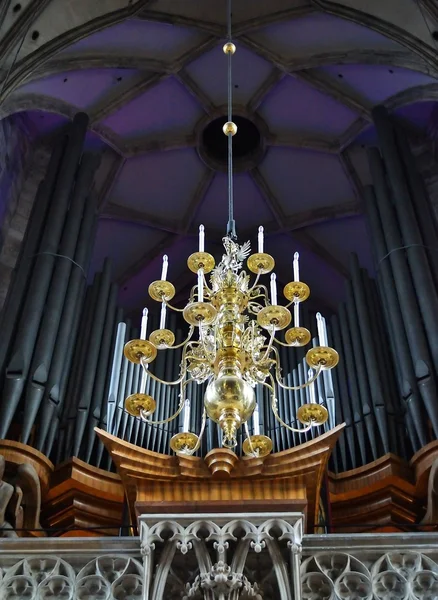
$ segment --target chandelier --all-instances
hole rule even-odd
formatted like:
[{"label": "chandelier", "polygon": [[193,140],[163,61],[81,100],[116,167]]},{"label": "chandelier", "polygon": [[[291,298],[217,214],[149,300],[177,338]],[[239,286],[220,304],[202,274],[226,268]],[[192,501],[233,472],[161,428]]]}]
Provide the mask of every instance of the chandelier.
[{"label": "chandelier", "polygon": [[[323,371],[335,367],[339,359],[337,352],[328,346],[325,319],[317,312],[319,346],[307,350],[306,359],[309,369],[307,381],[298,386],[288,386],[283,382],[278,346],[303,347],[311,341],[311,332],[300,325],[300,304],[310,296],[309,287],[299,278],[299,255],[295,252],[293,260],[293,280],[284,287],[283,294],[288,302],[285,306],[278,304],[274,257],[264,252],[264,227],[258,227],[258,253],[251,254],[250,243],[238,244],[233,213],[233,166],[232,139],[238,130],[232,119],[232,58],[236,50],[231,35],[231,0],[228,1],[228,41],[222,48],[228,59],[228,119],[222,130],[228,139],[228,202],[229,218],[223,243],[225,252],[217,266],[212,255],[205,251],[205,233],[203,224],[199,226],[199,250],[188,257],[187,266],[197,277],[197,283],[192,287],[186,306],[182,309],[171,305],[176,289],[167,279],[168,257],[164,255],[161,279],[150,284],[149,294],[153,300],[161,303],[160,327],[147,337],[148,310],[143,311],[140,339],[132,340],[125,345],[124,352],[127,359],[142,366],[143,372],[139,392],[131,395],[125,400],[125,409],[133,416],[140,417],[151,425],[166,424],[183,413],[183,431],[173,436],[170,442],[171,449],[179,454],[192,455],[199,449],[207,418],[218,424],[222,431],[222,446],[231,449],[237,446],[237,431],[243,426],[246,436],[242,448],[245,455],[261,457],[272,452],[272,440],[261,434],[255,388],[258,383],[268,388],[274,417],[284,427],[294,432],[304,433],[314,426],[322,425],[328,418],[327,409],[315,400],[314,383]],[[179,404],[175,413],[162,420],[151,419],[156,407],[155,399],[145,393],[147,377],[169,386],[179,386]],[[308,403],[301,405],[296,416],[302,427],[293,427],[280,417],[276,392],[278,386],[286,390],[309,388]],[[182,349],[179,377],[174,381],[163,381],[148,368],[160,351]],[[190,385],[207,382],[199,434],[189,431],[190,401],[187,397]],[[175,345],[175,335],[166,325],[167,310],[179,311],[190,327],[184,342]],[[261,277],[271,272],[269,290],[261,281]],[[253,435],[249,435],[248,420],[253,417]],[[286,329],[283,340],[277,336]],[[243,268],[245,260],[250,276]]]}]

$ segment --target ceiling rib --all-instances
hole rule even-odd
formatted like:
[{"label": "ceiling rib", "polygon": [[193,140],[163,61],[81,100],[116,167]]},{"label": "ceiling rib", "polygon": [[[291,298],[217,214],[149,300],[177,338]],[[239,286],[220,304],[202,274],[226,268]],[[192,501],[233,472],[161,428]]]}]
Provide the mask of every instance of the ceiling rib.
[{"label": "ceiling rib", "polygon": [[249,101],[247,105],[247,110],[250,114],[256,112],[259,107],[270,92],[281,80],[286,74],[276,67],[274,67],[268,77],[264,80],[259,88],[255,92]]},{"label": "ceiling rib", "polygon": [[358,202],[362,202],[364,197],[363,185],[351,160],[348,150],[344,150],[339,154],[339,158],[341,165],[348,180],[355,194],[355,196]]},{"label": "ceiling rib", "polygon": [[161,136],[148,134],[146,136],[133,139],[125,142],[122,148],[124,156],[128,158],[134,156],[138,156],[155,152],[178,150],[197,146],[196,138],[193,134],[181,135],[170,134]]},{"label": "ceiling rib", "polygon": [[369,49],[355,49],[347,51],[332,51],[317,53],[313,53],[307,56],[299,56],[287,62],[287,67],[290,73],[306,69],[316,69],[324,66],[357,64],[362,65],[391,65],[396,67],[410,69],[427,75],[438,76],[438,69],[434,68],[420,57],[409,51],[396,51],[398,50],[385,51]]},{"label": "ceiling rib", "polygon": [[[99,101],[98,105],[90,110],[90,120],[93,125],[97,122],[102,120],[129,102],[134,100],[168,76],[170,72],[176,75],[183,69],[185,65],[196,59],[199,55],[212,47],[215,42],[215,38],[209,38],[208,40],[187,52],[181,57],[172,62],[168,67],[167,73],[158,73],[139,76],[134,83],[130,82],[122,93],[118,90],[113,90]],[[204,98],[200,90],[200,96],[195,95],[196,85],[193,81],[193,87],[190,88],[186,87],[187,92],[194,96],[203,106]],[[184,74],[181,81],[184,81]]]},{"label": "ceiling rib", "polygon": [[106,96],[94,106],[89,109],[90,121],[92,126],[103,120],[111,114],[115,112],[120,108],[148,90],[164,79],[168,77],[168,74],[162,73],[153,73],[155,74],[140,75],[136,77],[134,82],[130,81],[122,88],[118,88],[105,95]]},{"label": "ceiling rib", "polygon": [[428,84],[414,87],[404,90],[387,99],[384,104],[390,111],[412,103],[422,101],[434,101],[438,100],[438,83]]},{"label": "ceiling rib", "polygon": [[338,154],[339,150],[339,143],[337,139],[328,139],[304,135],[303,134],[285,133],[277,134],[269,133],[266,142],[267,146],[296,148],[301,149],[305,149],[313,151],[334,154]]},{"label": "ceiling rib", "polygon": [[187,27],[202,31],[209,34],[218,37],[225,35],[225,27],[213,22],[210,22],[187,17],[183,15],[172,14],[150,10],[149,8],[140,12],[136,17],[146,21],[164,23],[179,26]]},{"label": "ceiling rib", "polygon": [[182,69],[175,76],[186,89],[195,99],[207,114],[211,114],[215,108],[214,104],[187,72],[186,70]]},{"label": "ceiling rib", "polygon": [[[15,69],[12,70],[8,83],[2,90],[0,96],[0,103],[33,72],[40,67],[43,63],[68,46],[106,27],[123,21],[127,18],[135,16],[137,12],[143,9],[152,0],[136,0],[138,1],[126,7],[101,15],[67,31],[51,40],[43,45],[19,62]],[[98,2],[93,4],[98,7]]]},{"label": "ceiling rib", "polygon": [[346,19],[371,29],[399,43],[419,55],[436,70],[438,63],[436,50],[418,38],[401,28],[386,21],[357,9],[329,0],[311,0],[313,5],[328,14]]},{"label": "ceiling rib", "polygon": [[203,175],[191,200],[185,215],[182,220],[183,222],[183,230],[185,233],[189,232],[192,224],[198,212],[204,201],[208,191],[215,177],[216,173],[210,169],[206,168]]},{"label": "ceiling rib", "polygon": [[262,196],[267,206],[271,212],[275,219],[279,228],[281,228],[283,223],[284,223],[285,217],[280,204],[265,180],[258,168],[253,168],[249,173],[253,180],[259,188]]},{"label": "ceiling rib", "polygon": [[109,202],[106,205],[99,217],[106,220],[111,220],[156,229],[177,235],[181,235],[184,233],[183,229],[170,219],[162,220],[156,217],[134,209]]},{"label": "ceiling rib", "polygon": [[367,120],[371,121],[371,110],[366,99],[359,99],[357,94],[354,96],[346,90],[346,86],[342,86],[336,83],[328,76],[323,76],[304,70],[293,74],[294,77],[308,84],[314,88],[355,112]]},{"label": "ceiling rib", "polygon": [[[346,276],[346,268],[340,263],[334,257],[306,232],[304,230],[294,231],[293,236],[291,232],[285,232],[286,235],[291,236],[302,244],[308,250],[316,255],[327,264],[334,269],[339,272],[342,276]],[[280,204],[260,172],[256,167],[250,173],[255,182],[258,186],[267,205],[273,214],[276,221],[280,229],[284,229],[284,223],[288,220],[281,208]]]},{"label": "ceiling rib", "polygon": [[335,258],[316,240],[310,234],[303,230],[299,230],[286,234],[289,236],[294,240],[295,240],[343,277],[347,279],[349,275],[348,269],[340,262]]},{"label": "ceiling rib", "polygon": [[117,284],[121,287],[137,274],[148,264],[157,257],[161,255],[165,251],[170,251],[175,244],[180,240],[180,236],[170,233],[158,243],[154,245],[152,249],[148,250],[144,255],[124,271],[117,279]]},{"label": "ceiling rib", "polygon": [[[434,101],[438,100],[438,83],[433,83],[406,89],[392,96],[381,103],[391,111],[416,102],[425,101]],[[347,148],[370,124],[361,117],[351,124],[341,136],[339,141],[341,150]]]},{"label": "ceiling rib", "polygon": [[273,236],[289,232],[293,232],[302,229],[327,222],[339,219],[353,217],[362,214],[361,203],[356,200],[345,202],[339,204],[315,208],[296,213],[285,218],[282,228],[279,229],[275,227],[275,223],[270,224],[266,224],[266,237]]},{"label": "ceiling rib", "polygon": [[287,8],[287,9],[264,15],[265,16],[252,18],[242,22],[238,23],[233,26],[234,35],[237,36],[243,35],[253,30],[268,26],[280,22],[294,20],[301,18],[310,14],[316,10],[310,4],[298,6]]},{"label": "ceiling rib", "polygon": [[98,199],[98,209],[99,213],[103,211],[106,205],[107,201],[120,173],[125,165],[126,159],[115,153],[113,162],[104,183],[101,188],[99,192]]},{"label": "ceiling rib", "polygon": [[[32,24],[36,19],[44,10],[50,4],[51,0],[33,0],[25,7],[23,11],[15,21],[5,35],[0,41],[0,61],[10,53],[13,57],[14,53],[13,50],[15,45],[21,41],[27,34]],[[3,2],[6,8],[5,13],[9,6],[9,2]],[[0,9],[2,13],[4,11]]]}]

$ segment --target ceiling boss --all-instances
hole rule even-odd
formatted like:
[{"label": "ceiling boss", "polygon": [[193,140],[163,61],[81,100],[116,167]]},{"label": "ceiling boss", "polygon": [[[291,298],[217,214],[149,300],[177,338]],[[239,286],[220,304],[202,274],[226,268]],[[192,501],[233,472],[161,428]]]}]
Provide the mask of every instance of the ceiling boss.
[{"label": "ceiling boss", "polygon": [[[173,436],[170,445],[174,452],[191,455],[199,449],[207,418],[220,425],[223,433],[222,445],[231,449],[237,445],[237,431],[243,426],[246,434],[242,452],[250,456],[263,456],[272,451],[272,439],[260,433],[255,386],[261,384],[269,389],[273,414],[280,425],[295,432],[306,432],[313,426],[324,424],[328,417],[327,409],[315,401],[314,382],[324,370],[335,367],[339,359],[337,352],[328,346],[324,318],[317,314],[319,346],[308,349],[306,359],[309,369],[307,382],[297,386],[288,386],[283,382],[278,345],[289,347],[305,347],[311,340],[310,330],[300,326],[300,304],[310,296],[309,286],[300,281],[298,252],[293,257],[293,280],[284,287],[283,294],[288,302],[285,306],[278,304],[274,257],[264,252],[264,227],[258,227],[258,253],[251,254],[249,241],[241,245],[237,241],[233,209],[233,150],[232,139],[238,130],[232,119],[232,58],[237,49],[231,39],[231,0],[228,7],[228,41],[222,48],[228,59],[228,119],[222,130],[228,139],[228,201],[229,217],[226,235],[223,239],[225,253],[216,267],[214,257],[205,251],[205,233],[203,225],[199,225],[199,251],[188,257],[188,267],[197,277],[197,283],[192,289],[186,306],[181,310],[170,303],[175,294],[175,287],[167,280],[168,260],[164,255],[161,279],[150,284],[149,295],[162,304],[160,326],[146,339],[147,309],[143,315],[140,339],[128,342],[123,350],[127,359],[142,365],[144,371],[139,392],[128,397],[124,403],[127,411],[153,425],[163,424],[175,419],[183,412],[183,431]],[[151,418],[155,410],[155,400],[145,393],[147,376],[167,385],[180,387],[180,400],[176,412],[163,420],[155,421]],[[287,391],[309,388],[309,403],[301,405],[296,416],[302,427],[296,428],[285,422],[279,414],[276,392],[279,386]],[[172,351],[179,348],[182,352],[179,376],[175,381],[167,382],[156,377],[149,367],[161,349]],[[189,431],[190,411],[189,390],[191,384],[207,383],[199,435]],[[182,343],[175,345],[175,334],[166,327],[166,309],[179,311],[190,326],[187,337]],[[261,281],[261,277],[271,273],[269,290]],[[250,436],[247,423],[252,416],[254,434]],[[285,330],[284,341],[278,339],[278,332]],[[243,269],[244,261],[254,278]]]}]

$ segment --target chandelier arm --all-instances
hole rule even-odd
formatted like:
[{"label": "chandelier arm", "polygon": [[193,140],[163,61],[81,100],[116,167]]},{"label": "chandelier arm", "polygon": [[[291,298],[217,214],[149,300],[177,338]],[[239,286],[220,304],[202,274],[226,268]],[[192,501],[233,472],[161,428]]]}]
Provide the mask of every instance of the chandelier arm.
[{"label": "chandelier arm", "polygon": [[168,302],[163,295],[163,301],[167,307],[176,312],[183,312],[184,310],[185,309],[180,309],[175,307]]},{"label": "chandelier arm", "polygon": [[[283,383],[280,379],[280,363],[279,356],[277,348],[276,349],[273,345],[272,349],[274,353],[275,357],[275,377],[277,384],[285,390],[296,391],[304,389],[314,383],[322,371],[322,365],[320,365],[315,369],[312,367],[315,372],[312,378],[303,384],[296,386],[288,386]],[[271,373],[269,377],[272,377]]]},{"label": "chandelier arm", "polygon": [[267,359],[272,349],[273,342],[275,338],[275,329],[276,328],[272,327],[272,331],[270,337],[264,356],[260,359],[257,361],[253,362],[257,365],[264,363]]},{"label": "chandelier arm", "polygon": [[208,357],[212,357],[212,353],[208,351],[205,344],[205,340],[203,331],[202,324],[199,328],[201,344],[205,354]]},{"label": "chandelier arm", "polygon": [[263,297],[265,300],[265,305],[267,305],[269,296],[268,290],[266,286],[264,285],[260,285],[260,283],[257,287],[260,291],[261,292],[259,295],[251,297],[251,301],[253,298]]},{"label": "chandelier arm", "polygon": [[151,421],[143,416],[143,409],[141,412],[141,416],[143,420],[144,421],[148,424],[153,425],[159,425],[168,423],[177,418],[183,409],[185,402],[183,398],[180,402],[177,410],[172,416],[167,418],[167,419],[155,421]]},{"label": "chandelier arm", "polygon": [[251,300],[248,304],[248,310],[251,314],[256,315],[258,314],[263,307],[260,303],[256,302],[251,302]]},{"label": "chandelier arm", "polygon": [[206,422],[206,410],[204,409],[202,417],[202,422],[200,431],[198,436],[198,440],[193,450],[190,454],[194,454],[199,448],[201,444],[201,440],[205,430]]},{"label": "chandelier arm", "polygon": [[186,374],[186,369],[185,367],[179,379],[174,381],[168,382],[163,380],[159,378],[151,372],[149,368],[146,367],[146,364],[141,361],[142,366],[147,376],[150,376],[155,380],[160,383],[164,385],[179,385],[184,378]]},{"label": "chandelier arm", "polygon": [[248,425],[247,421],[245,421],[244,426],[245,433],[246,435],[246,439],[248,439],[248,443],[250,448],[251,454],[255,457],[257,456],[252,443],[251,437],[249,433]]},{"label": "chandelier arm", "polygon": [[304,433],[310,430],[312,426],[311,424],[301,429],[296,428],[292,427],[283,421],[279,414],[278,415],[277,399],[273,390],[275,389],[275,383],[271,373],[269,376],[273,386],[269,386],[272,392],[271,395],[271,408],[275,418],[282,426],[293,432]]},{"label": "chandelier arm", "polygon": [[261,274],[259,271],[256,276],[255,280],[252,286],[248,291],[250,292],[254,290],[256,287],[260,278]]},{"label": "chandelier arm", "polygon": [[188,335],[184,341],[177,345],[166,348],[166,350],[175,350],[180,348],[186,345],[190,340],[194,332],[195,327],[191,325],[189,329],[189,331]]},{"label": "chandelier arm", "polygon": [[202,271],[204,284],[205,288],[204,293],[205,295],[205,291],[207,291],[207,295],[211,295],[213,292],[213,290],[209,287],[205,273],[203,269]]},{"label": "chandelier arm", "polygon": [[282,346],[283,346],[290,349],[294,347],[293,345],[289,345],[276,338],[274,338],[274,341]]}]

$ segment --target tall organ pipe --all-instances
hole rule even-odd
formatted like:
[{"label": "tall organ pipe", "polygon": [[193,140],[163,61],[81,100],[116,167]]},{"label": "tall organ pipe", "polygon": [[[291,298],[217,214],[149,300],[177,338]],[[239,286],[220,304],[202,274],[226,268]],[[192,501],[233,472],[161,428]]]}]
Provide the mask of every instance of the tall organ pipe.
[{"label": "tall organ pipe", "polygon": [[375,341],[372,334],[372,325],[368,309],[366,294],[363,284],[359,263],[356,254],[350,254],[350,271],[352,283],[352,289],[358,317],[358,322],[360,334],[363,346],[363,352],[367,369],[368,378],[371,394],[371,400],[376,418],[384,453],[388,453],[390,449],[388,431],[388,422],[384,398],[385,396],[382,385],[382,381],[375,347]]},{"label": "tall organ pipe", "polygon": [[409,345],[417,381],[421,391],[423,400],[435,434],[438,435],[438,407],[436,403],[436,384],[433,366],[414,289],[405,254],[401,248],[403,244],[387,189],[383,164],[377,149],[370,149],[368,155],[377,199],[377,203],[389,257],[383,257],[381,261],[389,259],[391,267],[405,331]]},{"label": "tall organ pipe", "polygon": [[0,347],[0,380],[2,384],[7,355],[10,350],[11,341],[22,307],[35,259],[42,234],[54,188],[58,171],[64,152],[67,139],[64,135],[56,145],[53,151],[48,165],[46,174],[39,186],[26,230],[17,264],[15,268],[6,300],[1,316],[2,343]]},{"label": "tall organ pipe", "polygon": [[[381,295],[386,307],[387,320],[389,327],[389,335],[392,342],[391,347],[398,352],[394,357],[397,369],[399,393],[403,399],[410,417],[407,422],[413,422],[422,447],[427,444],[426,432],[423,424],[420,394],[404,324],[393,276],[390,261],[381,223],[374,189],[370,186],[365,186],[365,201],[367,217],[369,222],[376,266],[379,273],[378,281],[381,289]],[[428,384],[423,391],[426,398],[430,391]],[[416,443],[411,439],[414,449],[418,449]]]},{"label": "tall organ pipe", "polygon": [[67,387],[68,403],[64,403],[61,421],[66,430],[65,437],[65,459],[71,457],[76,419],[76,415],[78,400],[78,382],[82,380],[82,375],[85,365],[87,342],[94,314],[99,287],[102,274],[97,273],[92,284],[87,291],[84,306],[84,310],[81,316],[81,327],[77,342],[73,359],[73,363],[69,374]]},{"label": "tall organ pipe", "polygon": [[373,109],[372,114],[393,193],[394,204],[396,211],[413,281],[415,285],[415,293],[420,307],[435,369],[438,370],[438,322],[436,315],[438,304],[438,296],[429,267],[428,260],[414,210],[405,176],[404,166],[400,160],[394,136],[394,132],[385,107],[380,106]]},{"label": "tall organ pipe", "polygon": [[80,383],[79,394],[79,399],[76,418],[76,425],[73,450],[73,455],[78,456],[84,433],[89,412],[93,389],[93,385],[99,358],[99,350],[101,346],[103,333],[105,325],[105,318],[110,286],[110,274],[111,268],[109,259],[105,259],[102,277],[97,298],[96,307],[89,335],[86,355],[87,355],[84,372]]},{"label": "tall organ pipe", "polygon": [[354,360],[352,368],[356,370],[361,402],[361,411],[363,415],[368,437],[373,460],[376,460],[378,456],[378,449],[376,435],[375,419],[371,407],[371,394],[369,386],[369,382],[365,363],[364,352],[360,335],[357,311],[351,282],[347,281],[346,287],[347,295],[347,300],[346,304],[348,321],[349,328],[351,332],[351,340]]},{"label": "tall organ pipe", "polygon": [[92,451],[96,436],[94,429],[98,424],[101,416],[101,408],[105,387],[108,371],[114,323],[116,315],[116,306],[118,291],[118,286],[112,283],[110,290],[105,318],[105,326],[101,341],[94,383],[90,408],[89,419],[86,429],[86,445],[83,458],[87,463],[90,462]]},{"label": "tall organ pipe", "polygon": [[[96,215],[97,195],[91,192],[87,200],[74,259],[78,266],[72,270],[69,282],[61,320],[54,349],[48,378],[43,397],[36,439],[36,447],[42,452],[54,413],[60,413],[64,399],[66,386],[77,340],[81,313],[83,309],[84,294],[86,285],[86,278],[84,274],[87,273],[93,247],[94,235],[97,222]],[[66,340],[70,341],[66,349]]]},{"label": "tall organ pipe", "polygon": [[339,321],[343,352],[343,357],[345,361],[351,395],[354,423],[354,427],[357,434],[359,450],[360,450],[362,464],[366,464],[367,460],[366,449],[367,445],[365,441],[364,422],[364,416],[362,410],[362,405],[354,357],[355,356],[351,342],[350,331],[346,307],[343,303],[339,307]]},{"label": "tall organ pipe", "polygon": [[3,401],[0,408],[0,437],[5,437],[8,430],[21,397],[29,370],[35,343],[44,309],[58,250],[58,246],[62,232],[72,186],[78,163],[81,155],[89,118],[84,113],[78,113],[72,123],[71,132],[60,168],[53,195],[56,201],[52,202],[47,218],[43,235],[31,277],[25,301],[6,374],[3,396]]},{"label": "tall organ pipe", "polygon": [[[356,467],[356,457],[354,437],[354,420],[349,389],[348,384],[348,380],[345,369],[345,358],[342,351],[341,334],[339,324],[339,320],[337,315],[333,315],[330,320],[334,346],[340,354],[340,359],[336,371],[338,385],[339,391],[338,395],[342,405],[342,415],[346,425],[345,432],[348,448],[348,453],[351,458],[352,466]],[[345,450],[341,449],[341,456],[344,470],[348,470],[348,465]]]},{"label": "tall organ pipe", "polygon": [[41,403],[48,377],[52,358],[72,268],[81,268],[73,264],[74,256],[81,224],[85,200],[91,186],[100,158],[96,156],[84,155],[78,173],[59,249],[59,257],[54,269],[43,317],[40,324],[38,336],[31,364],[25,399],[25,408],[21,438],[23,443],[27,443]]},{"label": "tall organ pipe", "polygon": [[433,275],[435,286],[438,287],[438,261],[436,258],[436,249],[438,237],[438,227],[437,220],[433,211],[431,205],[424,182],[417,169],[411,149],[406,134],[399,125],[395,125],[395,130],[396,140],[400,153],[407,179],[414,207],[415,212],[421,232],[422,239],[427,251],[428,263]]}]

